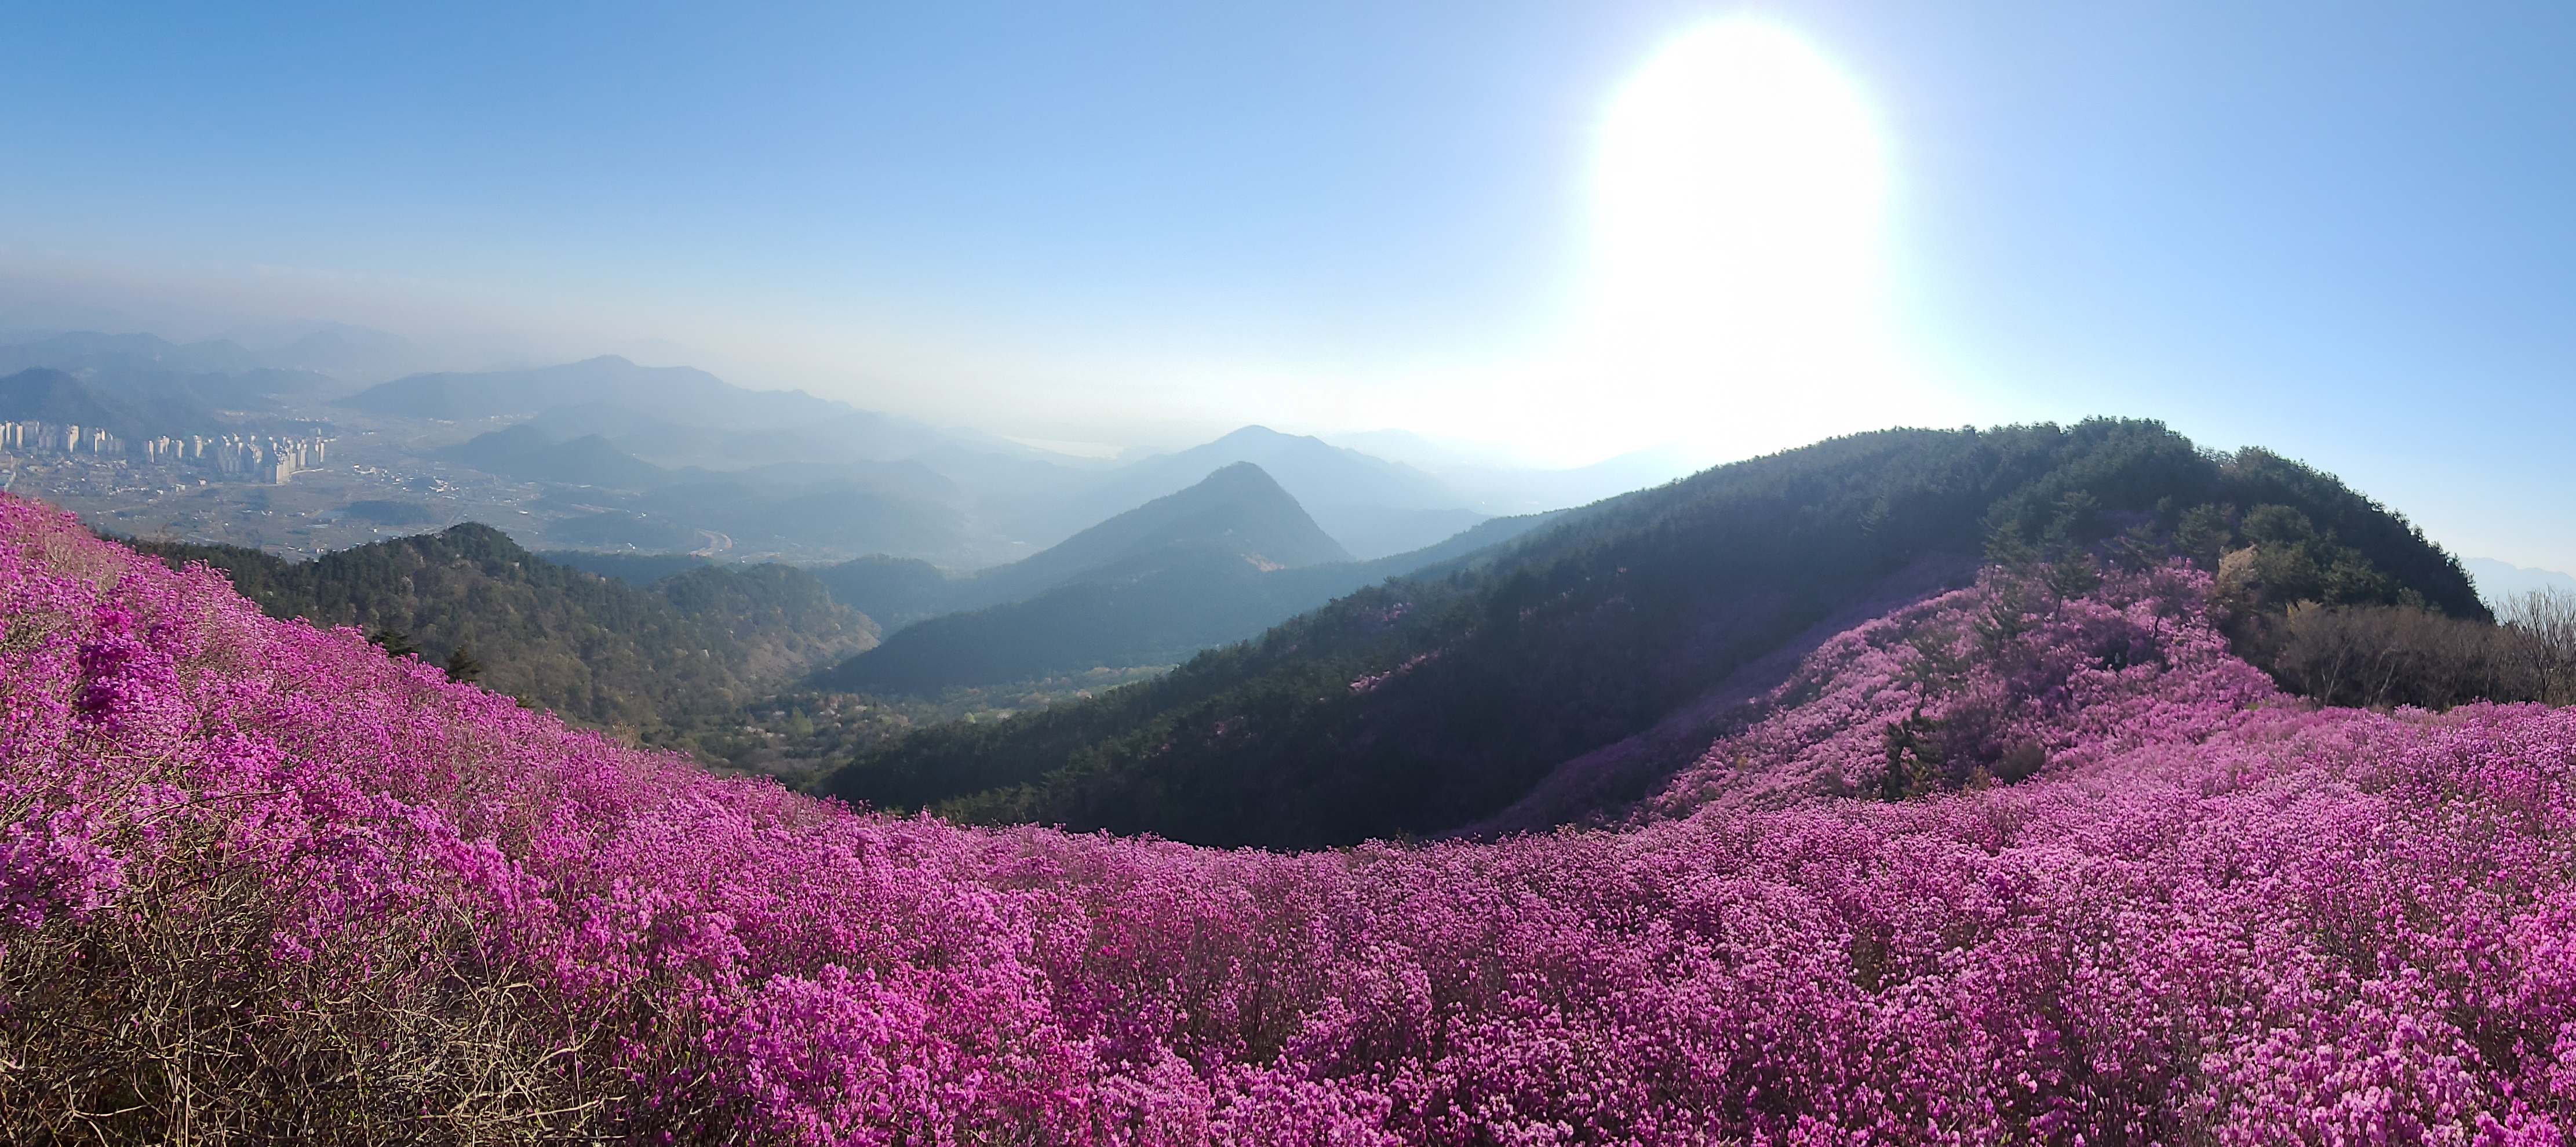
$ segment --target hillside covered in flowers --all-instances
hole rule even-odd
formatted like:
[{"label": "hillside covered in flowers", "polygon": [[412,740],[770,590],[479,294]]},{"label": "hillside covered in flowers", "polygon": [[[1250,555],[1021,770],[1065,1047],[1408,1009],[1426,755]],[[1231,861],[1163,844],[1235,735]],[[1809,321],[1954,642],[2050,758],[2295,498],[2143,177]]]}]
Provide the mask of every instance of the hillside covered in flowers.
[{"label": "hillside covered in flowers", "polygon": [[869,815],[625,748],[336,631],[269,619],[206,569],[168,570],[31,503],[0,498],[0,1131],[9,1142],[626,1138],[685,1142],[1142,1144],[2563,1143],[2576,1128],[2576,710],[2473,704],[2433,713],[2322,708],[2279,692],[2214,629],[2210,578],[2182,560],[2074,579],[2001,573],[1855,628],[1810,654],[1758,721],[1720,740],[1625,825],[1500,840],[1274,853]]}]

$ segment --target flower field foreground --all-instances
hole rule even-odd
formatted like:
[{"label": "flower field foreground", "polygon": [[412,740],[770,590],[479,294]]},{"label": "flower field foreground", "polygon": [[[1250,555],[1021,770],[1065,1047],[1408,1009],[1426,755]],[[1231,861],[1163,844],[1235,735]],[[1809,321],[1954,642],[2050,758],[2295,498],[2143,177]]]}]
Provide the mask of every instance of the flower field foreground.
[{"label": "flower field foreground", "polygon": [[2576,712],[2475,706],[2436,715],[2308,709],[2223,652],[2187,567],[2116,576],[2071,597],[1998,576],[1829,642],[1782,691],[1773,717],[1720,744],[1629,829],[1289,856],[857,814],[584,734],[339,633],[267,620],[204,570],[173,574],[24,501],[0,505],[0,1139],[491,1140],[575,1137],[828,1143],[2565,1143],[2576,1116]]}]

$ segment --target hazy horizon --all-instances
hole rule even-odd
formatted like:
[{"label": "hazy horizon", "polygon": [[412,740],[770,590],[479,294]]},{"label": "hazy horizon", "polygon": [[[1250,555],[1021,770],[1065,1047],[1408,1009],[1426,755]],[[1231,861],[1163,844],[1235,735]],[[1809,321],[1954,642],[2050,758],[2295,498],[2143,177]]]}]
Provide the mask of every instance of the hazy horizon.
[{"label": "hazy horizon", "polygon": [[2216,449],[2258,444],[2341,475],[2457,552],[2538,568],[2576,569],[2576,479],[2553,456],[2569,407],[2571,223],[2562,217],[2576,17],[2495,6],[2428,16],[2392,6],[1993,8],[1952,15],[1839,4],[1645,4],[1214,12],[1143,4],[1096,12],[470,7],[386,14],[295,9],[18,12],[6,22],[24,62],[0,83],[22,113],[1,130],[21,173],[0,196],[0,329],[139,329],[169,337],[290,338],[323,322],[382,329],[419,344],[424,368],[532,365],[613,353],[1082,454],[1181,448],[1250,423],[1343,443],[1390,430],[1559,467],[1650,449],[1702,466],[1871,428],[2150,416]]}]

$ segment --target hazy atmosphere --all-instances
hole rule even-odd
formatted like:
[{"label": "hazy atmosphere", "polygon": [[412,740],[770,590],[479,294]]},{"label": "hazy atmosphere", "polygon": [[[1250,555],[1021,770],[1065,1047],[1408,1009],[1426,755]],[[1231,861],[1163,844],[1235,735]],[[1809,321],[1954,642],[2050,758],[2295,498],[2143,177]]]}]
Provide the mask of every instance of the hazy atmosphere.
[{"label": "hazy atmosphere", "polygon": [[0,1144],[573,1143],[1275,1147],[2119,1144],[2568,1147],[2576,1133],[2576,163],[2576,6],[2278,3],[619,3],[0,5]]},{"label": "hazy atmosphere", "polygon": [[2571,147],[2576,147],[2576,15],[2530,6],[2269,5],[1301,5],[1290,9],[763,6],[746,10],[605,4],[356,10],[325,6],[19,6],[5,18],[0,327],[285,342],[328,322],[392,332],[415,353],[385,370],[537,365],[612,353],[1086,454],[1183,448],[1247,423],[1328,436],[1398,429],[1511,460],[1563,466],[1654,448],[1670,473],[1857,430],[2123,415],[2159,418],[2211,447],[2258,442],[2335,473],[2406,512],[2454,550],[2528,566],[2576,567],[2576,479],[2554,448],[2576,406]]}]

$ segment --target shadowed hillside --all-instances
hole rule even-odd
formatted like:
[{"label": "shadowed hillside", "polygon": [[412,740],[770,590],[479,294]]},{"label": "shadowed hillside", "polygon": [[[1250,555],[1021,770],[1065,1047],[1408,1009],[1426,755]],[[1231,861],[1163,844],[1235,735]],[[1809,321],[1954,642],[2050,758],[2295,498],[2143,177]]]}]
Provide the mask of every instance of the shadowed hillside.
[{"label": "shadowed hillside", "polygon": [[[2261,558],[2247,579],[2281,578],[2280,599],[2429,604],[2460,618],[2487,617],[2456,562],[2399,517],[2323,475],[2259,451],[2212,457],[2156,422],[2101,421],[1977,432],[1901,430],[1855,436],[1725,467],[1575,512],[1474,569],[1364,589],[1274,630],[1256,644],[1204,653],[1167,678],[1001,723],[929,729],[859,757],[832,782],[837,795],[900,808],[943,802],[958,817],[1152,832],[1201,843],[1304,846],[1455,829],[1503,810],[1565,762],[1643,732],[1729,683],[1731,675],[1934,558],[1964,569],[1984,554],[2072,557],[2109,545],[2202,547]],[[1656,759],[1638,775],[1648,784],[1686,761]]]}]

